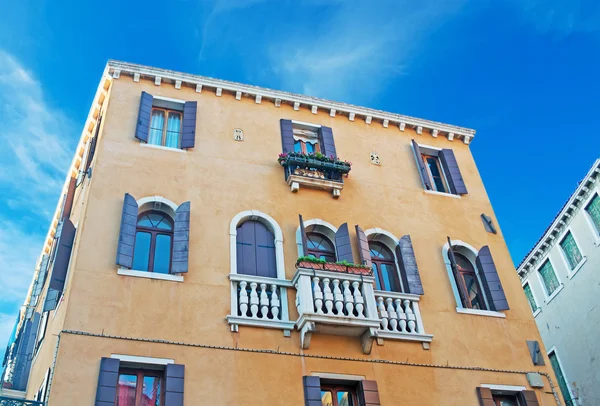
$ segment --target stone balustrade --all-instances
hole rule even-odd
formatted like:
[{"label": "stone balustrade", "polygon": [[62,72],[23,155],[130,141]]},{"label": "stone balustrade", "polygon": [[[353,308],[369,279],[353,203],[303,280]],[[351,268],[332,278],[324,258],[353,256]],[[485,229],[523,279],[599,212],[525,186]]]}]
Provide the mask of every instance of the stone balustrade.
[{"label": "stone balustrade", "polygon": [[419,309],[419,303],[420,296],[416,295],[384,291],[374,291],[375,295],[380,323],[377,336],[381,338],[402,339],[427,342],[431,342],[432,336],[425,333],[423,323]]}]

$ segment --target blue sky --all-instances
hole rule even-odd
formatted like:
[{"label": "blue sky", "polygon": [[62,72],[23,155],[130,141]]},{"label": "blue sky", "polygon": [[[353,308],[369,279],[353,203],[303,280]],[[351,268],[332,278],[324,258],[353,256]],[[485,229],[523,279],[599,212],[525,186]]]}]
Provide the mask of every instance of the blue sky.
[{"label": "blue sky", "polygon": [[600,110],[598,68],[600,64],[600,3],[596,0],[410,0],[372,1],[316,0],[307,1],[265,0],[188,0],[97,3],[35,0],[3,1],[0,36],[0,228],[0,343],[5,342],[26,292],[68,167],[104,65],[111,58],[327,98],[477,129],[477,135],[471,147],[515,262],[520,262],[600,153],[600,130],[596,122]]}]

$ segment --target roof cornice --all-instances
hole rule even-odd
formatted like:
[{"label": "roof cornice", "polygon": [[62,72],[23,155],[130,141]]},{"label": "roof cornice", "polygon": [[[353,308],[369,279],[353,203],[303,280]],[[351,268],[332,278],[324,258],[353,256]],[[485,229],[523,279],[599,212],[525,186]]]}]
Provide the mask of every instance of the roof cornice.
[{"label": "roof cornice", "polygon": [[115,79],[119,78],[121,74],[133,75],[134,81],[139,81],[143,77],[154,81],[156,85],[166,82],[173,83],[176,89],[180,89],[182,85],[195,88],[197,93],[205,89],[209,89],[219,96],[225,91],[234,95],[239,101],[242,96],[253,98],[258,105],[265,100],[273,102],[276,107],[280,107],[282,103],[292,105],[295,111],[302,107],[310,109],[314,115],[320,109],[328,111],[331,117],[338,115],[344,115],[351,121],[355,121],[356,117],[363,118],[368,125],[378,120],[386,128],[392,124],[402,131],[408,126],[414,128],[420,135],[425,130],[433,136],[444,135],[451,141],[455,138],[461,138],[465,144],[469,144],[475,135],[475,130],[428,120],[353,105],[329,100],[249,85],[201,76],[113,60],[109,60],[107,66],[108,73]]}]

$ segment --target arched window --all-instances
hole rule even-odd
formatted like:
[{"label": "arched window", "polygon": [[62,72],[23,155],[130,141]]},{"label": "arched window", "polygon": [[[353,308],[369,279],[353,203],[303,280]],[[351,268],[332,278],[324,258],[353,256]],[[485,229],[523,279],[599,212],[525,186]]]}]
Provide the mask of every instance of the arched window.
[{"label": "arched window", "polygon": [[247,220],[237,227],[236,234],[237,273],[241,274],[277,278],[277,273],[275,243],[275,239],[274,235],[262,222],[255,220]]},{"label": "arched window", "polygon": [[140,214],[137,221],[134,250],[133,263],[133,269],[143,271],[167,274],[170,272],[174,222],[169,216],[162,212],[158,211],[147,211]]},{"label": "arched window", "polygon": [[323,259],[329,262],[336,262],[336,254],[334,245],[330,239],[323,234],[315,232],[309,232],[306,234],[307,240],[307,250],[308,256],[315,258]]},{"label": "arched window", "polygon": [[458,290],[465,292],[468,296],[466,301],[470,308],[484,310],[486,309],[485,301],[482,294],[482,290],[473,264],[468,258],[460,253],[456,252],[454,254],[458,271],[458,277],[457,284],[462,284],[463,288]]},{"label": "arched window", "polygon": [[377,290],[393,291],[398,292],[402,292],[397,270],[395,257],[391,250],[383,243],[378,241],[369,241],[369,247],[373,271],[375,277]]}]

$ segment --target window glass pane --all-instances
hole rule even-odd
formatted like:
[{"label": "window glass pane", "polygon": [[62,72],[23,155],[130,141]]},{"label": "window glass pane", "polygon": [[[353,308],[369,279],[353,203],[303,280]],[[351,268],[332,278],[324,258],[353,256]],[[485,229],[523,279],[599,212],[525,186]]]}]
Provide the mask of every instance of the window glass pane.
[{"label": "window glass pane", "polygon": [[305,143],[306,151],[306,153],[314,153],[315,151],[315,145],[314,145],[310,143]]},{"label": "window glass pane", "polygon": [[388,291],[392,291],[395,290],[395,278],[393,278],[393,276],[392,272],[395,271],[389,264],[380,264],[381,271],[383,279],[384,285],[384,290]]},{"label": "window glass pane", "polygon": [[333,399],[331,391],[321,391],[321,396],[322,406],[333,406]]},{"label": "window glass pane", "polygon": [[153,272],[158,273],[169,273],[171,256],[171,236],[162,234],[156,236],[154,259],[154,265]]},{"label": "window glass pane", "polygon": [[352,397],[349,391],[338,391],[337,393],[337,397],[338,405],[341,406],[353,406]]},{"label": "window glass pane", "polygon": [[148,271],[149,258],[150,250],[151,234],[147,232],[139,232],[139,230],[136,234],[133,263],[133,269],[141,271]]},{"label": "window glass pane", "polygon": [[314,233],[309,233],[307,236],[308,249],[314,249],[333,252],[334,250],[333,244],[329,240],[329,239],[324,236],[320,234]]},{"label": "window glass pane", "polygon": [[436,157],[428,156],[426,158],[426,163],[429,169],[431,175],[433,179],[433,185],[435,190],[441,192],[447,192],[446,189],[441,171],[439,165],[438,159]]},{"label": "window glass pane", "polygon": [[516,399],[512,398],[507,398],[505,397],[499,400],[499,405],[502,406],[518,406]]},{"label": "window glass pane", "polygon": [[574,401],[570,398],[570,394],[568,389],[567,382],[564,375],[557,358],[556,353],[552,352],[548,356],[555,374],[558,381],[559,386],[563,395],[563,397],[566,406],[575,406]]},{"label": "window glass pane", "polygon": [[383,290],[380,281],[379,270],[377,264],[374,262],[372,262],[372,264],[373,274],[375,279],[376,285],[376,289],[379,290]]},{"label": "window glass pane", "polygon": [[145,376],[143,379],[143,385],[140,406],[160,406],[160,395],[161,391],[160,378],[152,376]]},{"label": "window glass pane", "polygon": [[472,308],[477,309],[486,309],[483,305],[483,300],[480,294],[479,289],[477,278],[474,274],[470,274],[464,273],[466,274],[462,274],[467,290],[469,296],[468,299],[470,301]]},{"label": "window glass pane", "polygon": [[162,141],[162,136],[164,125],[164,112],[160,110],[153,110],[151,119],[150,130],[148,141],[148,144],[161,145]]},{"label": "window glass pane", "polygon": [[524,291],[529,303],[532,310],[534,313],[538,308],[538,307],[533,296],[533,294],[530,286],[527,282],[527,284],[523,286]]},{"label": "window glass pane", "polygon": [[179,148],[179,142],[181,127],[181,113],[175,112],[169,112],[167,126],[167,131],[166,135],[165,146],[173,148]]},{"label": "window glass pane", "polygon": [[546,261],[543,266],[539,270],[539,272],[541,277],[548,296],[549,296],[559,287],[559,283],[555,273],[549,261]]},{"label": "window glass pane", "polygon": [[586,208],[586,212],[588,213],[598,232],[600,235],[600,197],[597,193],[591,201]]},{"label": "window glass pane", "polygon": [[138,226],[145,227],[153,227],[153,224],[148,215],[145,215],[139,219],[138,222]]},{"label": "window glass pane", "polygon": [[299,153],[303,152],[302,151],[302,141],[296,140],[294,143],[294,152]]},{"label": "window glass pane", "polygon": [[384,245],[378,242],[369,242],[369,246],[372,259],[373,258],[378,258],[390,260],[394,260],[394,257],[390,250]]},{"label": "window glass pane", "polygon": [[570,231],[561,242],[560,244],[571,270],[573,270],[580,262],[583,258],[581,253]]},{"label": "window glass pane", "polygon": [[135,402],[137,381],[137,376],[130,374],[119,374],[118,386],[117,391],[117,406],[135,406]]}]

